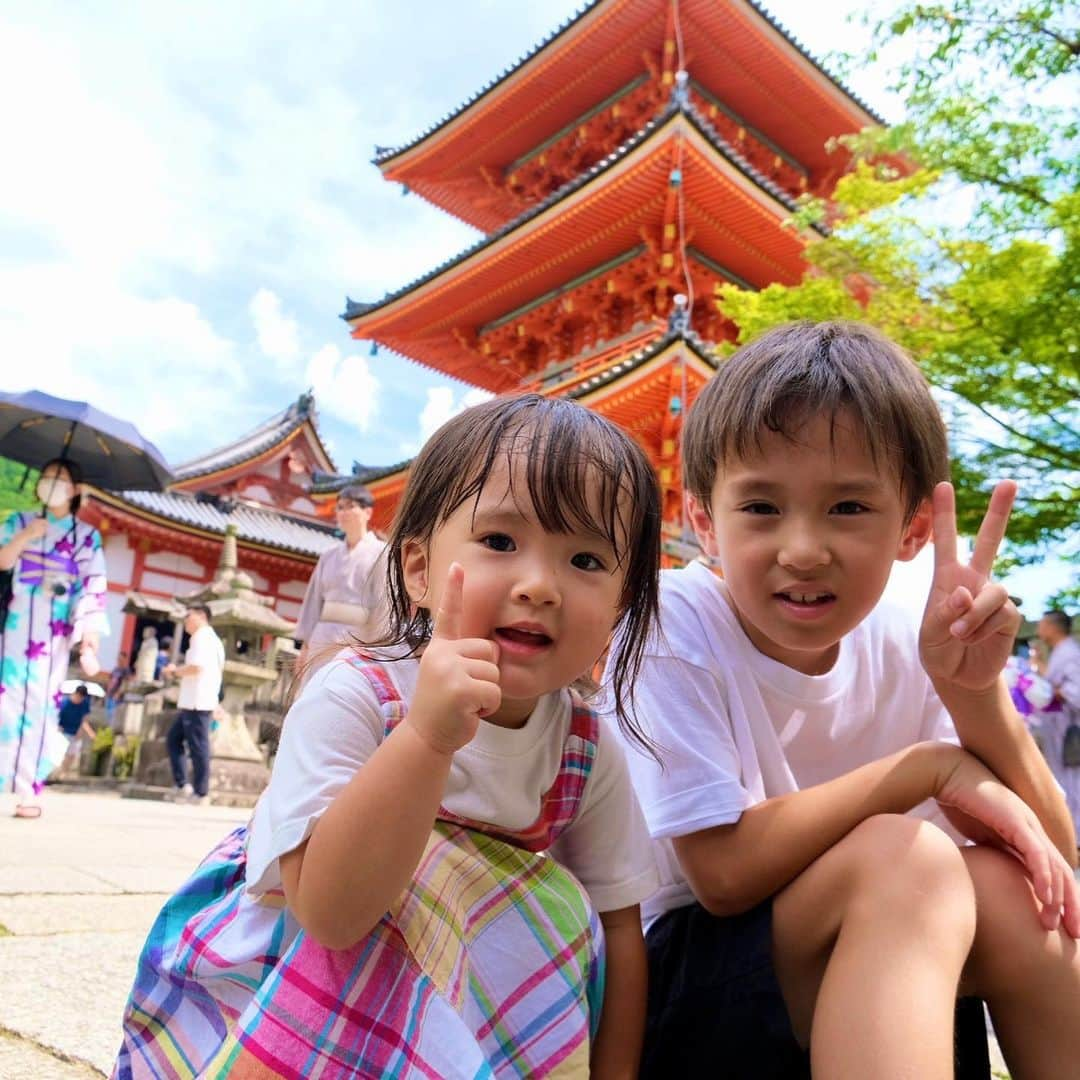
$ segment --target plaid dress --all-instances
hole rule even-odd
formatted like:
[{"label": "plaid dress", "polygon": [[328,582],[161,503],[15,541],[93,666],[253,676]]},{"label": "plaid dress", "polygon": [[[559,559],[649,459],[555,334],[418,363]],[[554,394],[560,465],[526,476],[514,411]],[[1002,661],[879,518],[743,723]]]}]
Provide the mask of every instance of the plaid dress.
[{"label": "plaid dress", "polygon": [[[225,1076],[240,1078],[428,1077],[432,1078],[585,1077],[603,996],[603,939],[600,921],[584,890],[569,872],[543,853],[577,814],[595,756],[598,727],[595,715],[576,699],[559,769],[532,827],[510,833],[441,810],[411,885],[367,936],[348,950],[327,950],[298,928],[278,890],[255,900],[245,889],[247,829],[239,827],[214,850],[159,915],[145,945],[123,1021],[123,1040],[114,1078]],[[358,658],[351,661],[372,684],[382,705],[387,735],[405,715],[405,706],[383,669]]]}]

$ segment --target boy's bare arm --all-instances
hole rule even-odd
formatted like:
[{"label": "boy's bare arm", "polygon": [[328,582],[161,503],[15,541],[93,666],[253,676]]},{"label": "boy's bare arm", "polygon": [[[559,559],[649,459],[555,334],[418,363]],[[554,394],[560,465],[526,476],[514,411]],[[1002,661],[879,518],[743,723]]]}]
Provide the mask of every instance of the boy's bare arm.
[{"label": "boy's bare arm", "polygon": [[931,796],[971,824],[970,835],[1018,855],[1042,906],[1043,923],[1048,930],[1056,929],[1064,914],[1065,927],[1074,938],[1080,933],[1080,889],[1061,853],[1055,848],[1033,811],[970,753],[951,744],[930,741],[914,745],[820,785],[765,801],[745,811],[737,823],[703,830],[674,840],[675,853],[697,898],[710,913],[725,916],[737,914],[776,894],[862,821],[881,814],[906,812]]},{"label": "boy's bare arm", "polygon": [[1073,867],[1077,866],[1077,842],[1074,827],[1066,802],[1045,760],[1016,710],[1003,680],[998,680],[987,693],[981,695],[939,687],[938,692],[955,725],[963,746],[982,761],[1036,813],[1051,840]]},{"label": "boy's bare arm", "polygon": [[933,515],[935,566],[932,587],[920,633],[920,653],[924,666],[953,721],[963,746],[977,757],[1034,810],[1052,841],[1074,867],[1076,863],[1076,838],[1067,806],[1041,754],[1012,704],[1001,674],[1012,648],[1021,616],[1002,585],[990,581],[992,567],[1005,533],[1016,487],[1011,481],[997,484],[976,539],[970,563],[965,564],[957,558],[955,503],[951,484],[939,484],[933,495]]},{"label": "boy's bare arm", "polygon": [[718,826],[673,839],[674,850],[698,901],[714,915],[728,916],[743,912],[780,890],[861,822],[877,814],[904,813],[933,796],[959,749],[943,743],[922,742],[860,767],[833,780],[789,794],[774,797],[747,809],[735,824]]}]

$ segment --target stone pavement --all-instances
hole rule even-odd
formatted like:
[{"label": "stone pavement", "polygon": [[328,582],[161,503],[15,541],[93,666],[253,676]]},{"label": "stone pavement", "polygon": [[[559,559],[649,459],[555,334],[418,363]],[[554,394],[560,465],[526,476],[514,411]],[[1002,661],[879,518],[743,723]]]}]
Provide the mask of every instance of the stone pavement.
[{"label": "stone pavement", "polygon": [[55,786],[46,790],[44,815],[38,822],[13,819],[9,797],[0,798],[0,1077],[7,1080],[83,1080],[109,1073],[118,1046],[120,1017],[133,976],[137,954],[162,903],[222,836],[249,817],[250,810],[176,805],[119,798],[116,794],[69,793]]},{"label": "stone pavement", "polygon": [[[150,926],[166,896],[176,888],[217,841],[251,814],[247,809],[190,806],[119,798],[116,794],[74,792],[52,787],[46,792],[45,813],[39,822],[13,819],[8,798],[0,798],[0,1077],[4,1080],[87,1080],[109,1072],[119,1040],[119,1021],[134,972],[136,958]],[[995,1071],[1005,1069],[993,1044]]]}]

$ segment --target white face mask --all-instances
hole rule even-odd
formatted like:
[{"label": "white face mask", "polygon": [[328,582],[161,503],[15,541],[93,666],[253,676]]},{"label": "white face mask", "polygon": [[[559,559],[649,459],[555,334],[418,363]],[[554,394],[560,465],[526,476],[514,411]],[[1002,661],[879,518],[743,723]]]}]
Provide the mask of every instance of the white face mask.
[{"label": "white face mask", "polygon": [[53,510],[70,502],[74,495],[74,487],[68,480],[43,478],[38,481],[36,491],[38,499],[46,506]]}]

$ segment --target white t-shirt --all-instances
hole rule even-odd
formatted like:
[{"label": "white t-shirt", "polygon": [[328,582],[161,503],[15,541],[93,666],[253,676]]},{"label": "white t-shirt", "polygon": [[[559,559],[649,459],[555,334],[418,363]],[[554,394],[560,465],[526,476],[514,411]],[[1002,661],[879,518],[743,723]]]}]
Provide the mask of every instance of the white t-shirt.
[{"label": "white t-shirt", "polygon": [[[910,615],[881,604],[841,642],[837,662],[828,674],[804,675],[760,653],[747,638],[729,603],[725,585],[703,564],[661,574],[660,606],[662,630],[651,642],[634,692],[633,713],[641,727],[658,745],[665,769],[627,743],[627,754],[632,778],[656,847],[661,886],[643,909],[646,921],[694,899],[674,853],[671,838],[738,821],[744,809],[772,797],[819,784],[922,740],[958,741],[953,724],[922,669],[917,650],[917,632]],[[935,803],[926,803],[916,812],[946,825]]]},{"label": "white t-shirt", "polygon": [[[346,652],[313,674],[286,718],[270,784],[256,807],[248,841],[248,889],[257,896],[280,885],[279,857],[299,846],[310,834],[318,819],[382,741],[386,720],[370,681],[344,658]],[[474,739],[455,754],[441,805],[455,815],[492,824],[504,830],[520,830],[532,825],[540,814],[541,799],[556,777],[573,713],[568,690],[543,696],[523,728],[509,729],[482,722]],[[577,877],[600,912],[638,904],[652,893],[658,883],[649,837],[629,779],[622,749],[602,719],[596,754],[576,818],[561,834],[549,853]],[[408,704],[415,692],[419,661],[408,659],[382,664],[403,701]]]},{"label": "white t-shirt", "polygon": [[191,635],[184,665],[196,665],[200,669],[198,673],[181,677],[177,709],[211,711],[217,707],[225,659],[223,644],[210,625],[203,625]]}]

